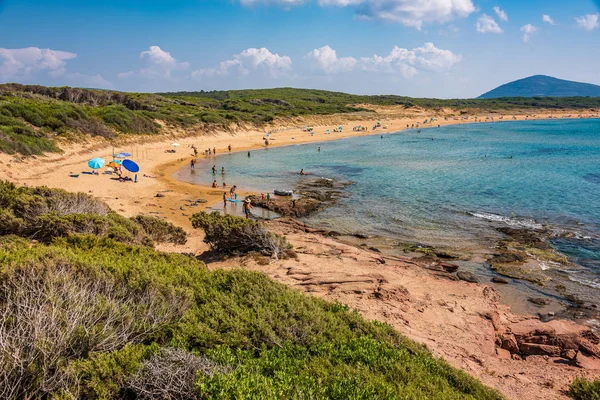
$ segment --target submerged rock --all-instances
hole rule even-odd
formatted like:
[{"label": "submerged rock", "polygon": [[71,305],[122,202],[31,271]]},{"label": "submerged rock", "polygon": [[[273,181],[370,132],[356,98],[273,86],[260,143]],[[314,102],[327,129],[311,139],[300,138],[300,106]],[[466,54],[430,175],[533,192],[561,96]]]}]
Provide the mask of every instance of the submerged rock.
[{"label": "submerged rock", "polygon": [[465,281],[473,283],[478,283],[479,281],[477,277],[472,273],[467,271],[459,271],[456,275],[459,279]]}]

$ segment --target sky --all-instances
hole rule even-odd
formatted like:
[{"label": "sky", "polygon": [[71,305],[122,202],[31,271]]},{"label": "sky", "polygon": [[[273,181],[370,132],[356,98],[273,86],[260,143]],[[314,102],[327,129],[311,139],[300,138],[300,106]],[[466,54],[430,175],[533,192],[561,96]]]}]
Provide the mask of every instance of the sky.
[{"label": "sky", "polygon": [[600,0],[198,0],[45,0],[0,0],[0,81],[55,86],[72,86],[144,92],[215,90],[281,87],[315,88],[361,94],[392,94],[416,97],[456,98],[475,97],[506,82],[538,74],[600,85]]}]

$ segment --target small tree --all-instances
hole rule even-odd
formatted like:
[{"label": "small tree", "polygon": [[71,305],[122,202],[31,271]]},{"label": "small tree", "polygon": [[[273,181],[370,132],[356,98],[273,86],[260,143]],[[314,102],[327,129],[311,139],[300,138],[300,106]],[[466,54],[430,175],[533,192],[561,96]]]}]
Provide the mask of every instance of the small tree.
[{"label": "small tree", "polygon": [[267,231],[266,227],[261,223],[230,215],[222,216],[216,211],[209,214],[205,212],[201,212],[193,215],[190,219],[194,228],[199,228],[205,231],[205,235],[204,242],[208,244],[212,250],[227,254],[243,254],[251,252],[258,252],[266,256],[277,258],[281,255],[286,256],[291,249],[291,245],[281,236]]}]

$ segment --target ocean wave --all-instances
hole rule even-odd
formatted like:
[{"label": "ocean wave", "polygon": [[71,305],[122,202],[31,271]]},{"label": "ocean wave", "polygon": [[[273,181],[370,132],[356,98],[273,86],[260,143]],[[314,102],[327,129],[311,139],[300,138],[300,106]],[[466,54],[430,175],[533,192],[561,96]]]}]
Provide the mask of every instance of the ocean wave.
[{"label": "ocean wave", "polygon": [[500,215],[489,213],[468,213],[477,218],[484,219],[489,221],[498,222],[502,222],[510,226],[526,228],[533,229],[542,229],[544,226],[532,219],[528,219],[512,218]]}]

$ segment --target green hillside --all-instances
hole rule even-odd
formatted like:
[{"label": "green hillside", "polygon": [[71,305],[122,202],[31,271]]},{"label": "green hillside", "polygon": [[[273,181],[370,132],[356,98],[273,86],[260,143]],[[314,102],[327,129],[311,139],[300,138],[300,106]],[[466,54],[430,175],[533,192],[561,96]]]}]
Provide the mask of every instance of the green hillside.
[{"label": "green hillside", "polygon": [[486,99],[510,97],[578,97],[584,97],[588,96],[593,97],[600,97],[600,86],[596,85],[571,81],[564,80],[542,75],[538,75],[514,81],[500,86],[480,96],[480,99]]},{"label": "green hillside", "polygon": [[[0,336],[3,350],[0,354],[0,397],[4,399],[40,398],[65,399],[165,398],[175,399],[400,399],[501,399],[500,395],[459,370],[432,356],[426,348],[410,341],[385,324],[367,321],[343,305],[310,297],[270,280],[263,274],[241,270],[208,270],[201,261],[187,255],[160,253],[148,245],[139,245],[128,221],[115,218],[111,229],[105,229],[104,220],[112,211],[92,197],[44,188],[22,188],[0,181],[0,283]],[[46,226],[43,242],[31,242],[29,227]],[[60,227],[59,219],[72,228],[68,231],[50,229],[47,220]],[[76,224],[83,209],[88,210],[85,224]],[[170,228],[144,230],[155,235]]]},{"label": "green hillside", "polygon": [[473,112],[486,113],[544,108],[553,109],[587,109],[600,107],[600,98],[510,98],[483,100],[479,99],[456,99],[448,100],[411,98],[399,96],[367,96],[307,89],[280,88],[276,89],[150,94],[71,88],[67,87],[57,88],[33,85],[5,84],[0,86],[0,152],[29,155],[60,151],[59,141],[73,141],[83,137],[99,137],[113,139],[125,134],[132,135],[160,135],[162,128],[158,121],[174,126],[187,127],[227,128],[233,124],[248,124],[260,127],[268,124],[278,117],[284,118],[342,113],[373,112],[361,107],[362,104],[385,105],[396,105],[408,109],[415,106],[430,109],[433,114],[442,108],[454,110],[456,114]]}]

